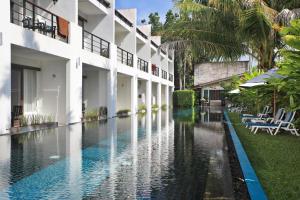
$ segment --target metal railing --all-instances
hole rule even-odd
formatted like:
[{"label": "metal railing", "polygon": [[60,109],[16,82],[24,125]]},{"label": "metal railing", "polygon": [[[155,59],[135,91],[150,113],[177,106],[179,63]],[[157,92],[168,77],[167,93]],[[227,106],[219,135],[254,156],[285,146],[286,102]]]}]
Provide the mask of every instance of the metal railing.
[{"label": "metal railing", "polygon": [[126,17],[119,12],[120,11],[115,10],[115,15],[128,25],[128,26],[133,27],[133,23],[129,21]]},{"label": "metal railing", "polygon": [[143,38],[147,40],[148,38],[148,36],[141,31],[141,30],[137,28],[136,30],[138,34],[140,34]]},{"label": "metal railing", "polygon": [[168,73],[164,70],[163,69],[161,70],[162,76],[163,79],[168,79]]},{"label": "metal railing", "polygon": [[133,54],[119,47],[118,46],[117,53],[117,57],[118,61],[122,63],[131,67],[133,67]]},{"label": "metal railing", "polygon": [[107,8],[110,8],[110,3],[108,1],[104,0],[96,0]]},{"label": "metal railing", "polygon": [[175,77],[171,74],[169,74],[169,81],[173,82],[174,78]]},{"label": "metal railing", "polygon": [[155,47],[158,48],[159,47],[155,42],[151,40],[151,44]]},{"label": "metal railing", "polygon": [[138,58],[137,66],[139,70],[140,68],[141,71],[148,72],[148,62],[142,59]]},{"label": "metal railing", "polygon": [[156,65],[152,64],[152,74],[156,76],[159,76],[159,69]]},{"label": "metal railing", "polygon": [[98,54],[107,58],[109,58],[110,43],[107,41],[85,30],[83,30],[82,37],[82,48],[92,52]]},{"label": "metal railing", "polygon": [[[59,27],[58,20],[62,18],[43,8],[35,4],[30,1],[25,0],[21,3],[16,0],[10,0],[11,10],[11,22],[17,25],[22,26],[33,31],[37,31],[42,34],[46,35],[50,37],[58,39],[65,42],[68,42],[68,31],[63,30],[65,32],[60,31]],[[62,19],[66,22],[68,21]]]}]

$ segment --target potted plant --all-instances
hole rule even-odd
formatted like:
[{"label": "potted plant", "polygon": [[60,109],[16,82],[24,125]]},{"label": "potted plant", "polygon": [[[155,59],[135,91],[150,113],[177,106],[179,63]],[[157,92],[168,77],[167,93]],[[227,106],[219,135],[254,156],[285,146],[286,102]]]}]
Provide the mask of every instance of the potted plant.
[{"label": "potted plant", "polygon": [[159,109],[158,105],[157,104],[153,104],[155,105],[152,105],[152,110],[153,112],[157,112]]},{"label": "potted plant", "polygon": [[124,110],[120,110],[117,112],[117,116],[120,117],[128,117],[130,114],[130,109],[122,109]]},{"label": "potted plant", "polygon": [[138,109],[138,113],[146,113],[147,112],[147,108],[145,104],[140,104],[142,105],[139,105]]}]

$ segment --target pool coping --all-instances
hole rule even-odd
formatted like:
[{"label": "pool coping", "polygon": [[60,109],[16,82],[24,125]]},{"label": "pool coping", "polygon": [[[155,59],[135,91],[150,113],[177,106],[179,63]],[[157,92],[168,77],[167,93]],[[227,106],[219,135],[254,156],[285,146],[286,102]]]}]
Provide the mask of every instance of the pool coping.
[{"label": "pool coping", "polygon": [[250,162],[241,142],[239,139],[233,126],[228,115],[227,111],[224,111],[224,114],[225,120],[228,126],[229,131],[239,162],[244,176],[244,180],[246,183],[249,195],[251,199],[256,200],[266,200],[268,199],[256,174]]}]

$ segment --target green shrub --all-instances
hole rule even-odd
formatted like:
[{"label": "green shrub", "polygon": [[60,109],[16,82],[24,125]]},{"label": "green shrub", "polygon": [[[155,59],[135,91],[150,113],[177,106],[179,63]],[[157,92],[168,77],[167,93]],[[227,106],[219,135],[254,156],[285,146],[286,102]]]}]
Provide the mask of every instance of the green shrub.
[{"label": "green shrub", "polygon": [[166,111],[167,109],[167,105],[165,104],[163,104],[161,108],[162,108],[163,111]]},{"label": "green shrub", "polygon": [[192,90],[178,90],[173,93],[173,101],[174,107],[181,107],[183,108],[194,107],[195,103],[195,92]]}]

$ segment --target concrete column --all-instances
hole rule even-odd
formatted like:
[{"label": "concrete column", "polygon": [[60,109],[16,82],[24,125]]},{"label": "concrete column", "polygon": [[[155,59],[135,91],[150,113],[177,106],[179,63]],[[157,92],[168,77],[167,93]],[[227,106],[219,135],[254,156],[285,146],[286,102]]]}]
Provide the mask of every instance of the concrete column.
[{"label": "concrete column", "polygon": [[7,132],[7,129],[10,128],[11,122],[11,53],[10,34],[9,30],[10,16],[10,1],[2,1],[0,8],[1,17],[0,24],[1,29],[0,32],[0,134]]},{"label": "concrete column", "polygon": [[165,91],[165,100],[167,108],[168,109],[170,104],[169,103],[169,86],[167,85],[164,87],[166,88]]},{"label": "concrete column", "polygon": [[69,25],[70,29],[70,33],[71,33],[69,42],[75,52],[66,65],[66,124],[80,122],[82,115],[82,61],[80,57],[80,50],[82,47],[78,40],[82,38],[82,29],[75,24],[72,23]]},{"label": "concrete column", "polygon": [[79,122],[81,121],[82,113],[82,65],[80,57],[76,57],[78,58],[73,58],[68,61],[66,65],[66,113],[67,117],[66,118],[66,122],[67,124]]},{"label": "concrete column", "polygon": [[107,82],[107,101],[108,113],[108,117],[111,118],[115,116],[116,115],[116,111],[117,93],[117,46],[111,43],[110,48],[110,69],[108,73]]},{"label": "concrete column", "polygon": [[157,104],[160,109],[162,105],[161,101],[162,103],[161,98],[161,83],[158,83],[157,86]]},{"label": "concrete column", "polygon": [[136,113],[138,108],[137,109],[138,105],[138,80],[136,76],[133,76],[131,79],[131,111],[134,115]]},{"label": "concrete column", "polygon": [[150,112],[152,109],[152,103],[151,98],[152,100],[152,81],[150,80],[149,79],[146,83],[146,100],[147,112]]}]

